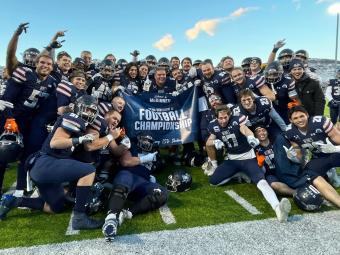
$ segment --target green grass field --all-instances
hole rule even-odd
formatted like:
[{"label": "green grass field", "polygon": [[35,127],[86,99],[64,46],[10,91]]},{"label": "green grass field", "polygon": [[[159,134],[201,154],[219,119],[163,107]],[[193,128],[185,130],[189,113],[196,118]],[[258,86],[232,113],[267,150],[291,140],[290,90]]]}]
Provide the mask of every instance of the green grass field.
[{"label": "green grass field", "polygon": [[[208,180],[200,168],[186,168],[193,178],[193,185],[190,191],[182,193],[171,193],[168,203],[168,206],[175,217],[177,222],[174,224],[166,225],[162,220],[158,210],[149,213],[145,215],[136,216],[131,220],[125,222],[120,228],[118,234],[120,235],[172,229],[210,225],[231,222],[255,220],[276,217],[270,205],[264,199],[255,185],[249,184],[245,184],[231,183],[221,187],[213,187],[208,184]],[[70,218],[71,208],[62,214],[54,215],[50,215],[34,211],[15,209],[9,213],[7,218],[3,221],[0,221],[0,249],[11,247],[26,246],[62,242],[85,239],[100,238],[102,235],[100,230],[80,231],[80,235],[66,236],[65,234]],[[248,212],[223,191],[233,189],[236,193],[244,198],[258,209],[263,214],[253,215]],[[16,179],[16,165],[13,165],[6,173],[4,186],[5,190],[9,188]],[[167,177],[170,172],[176,168],[169,166],[162,173],[157,176],[158,183],[164,184]],[[302,214],[303,212],[292,203],[292,210],[291,214]],[[322,211],[336,208],[323,206]],[[104,212],[95,215],[104,219]]]}]

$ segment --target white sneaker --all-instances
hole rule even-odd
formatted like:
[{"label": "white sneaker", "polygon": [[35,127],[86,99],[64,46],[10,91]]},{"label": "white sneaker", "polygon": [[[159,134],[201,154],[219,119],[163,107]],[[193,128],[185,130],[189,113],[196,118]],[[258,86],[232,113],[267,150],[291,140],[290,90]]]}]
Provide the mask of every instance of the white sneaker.
[{"label": "white sneaker", "polygon": [[291,210],[291,205],[290,201],[286,198],[282,198],[279,204],[275,209],[276,214],[279,221],[280,222],[287,222],[288,217],[289,213]]},{"label": "white sneaker", "polygon": [[340,178],[337,173],[337,169],[335,168],[331,168],[327,173],[329,180],[332,186],[336,188],[340,187]]}]

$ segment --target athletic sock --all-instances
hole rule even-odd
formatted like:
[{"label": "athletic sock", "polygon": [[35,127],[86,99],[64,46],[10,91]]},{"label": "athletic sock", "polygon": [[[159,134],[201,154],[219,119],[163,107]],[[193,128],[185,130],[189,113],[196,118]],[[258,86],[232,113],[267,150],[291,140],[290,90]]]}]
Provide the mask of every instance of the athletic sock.
[{"label": "athletic sock", "polygon": [[279,205],[279,201],[275,193],[266,180],[262,179],[257,183],[257,187],[262,193],[267,202],[270,204],[274,211],[275,211],[276,207]]}]

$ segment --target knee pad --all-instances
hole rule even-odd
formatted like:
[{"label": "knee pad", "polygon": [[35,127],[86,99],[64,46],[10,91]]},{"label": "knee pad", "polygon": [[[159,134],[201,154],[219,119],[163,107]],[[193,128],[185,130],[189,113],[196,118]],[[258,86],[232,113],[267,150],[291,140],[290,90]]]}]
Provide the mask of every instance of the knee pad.
[{"label": "knee pad", "polygon": [[125,200],[127,199],[128,193],[128,188],[122,185],[115,185],[113,188],[111,195],[112,196],[118,196],[124,199]]}]

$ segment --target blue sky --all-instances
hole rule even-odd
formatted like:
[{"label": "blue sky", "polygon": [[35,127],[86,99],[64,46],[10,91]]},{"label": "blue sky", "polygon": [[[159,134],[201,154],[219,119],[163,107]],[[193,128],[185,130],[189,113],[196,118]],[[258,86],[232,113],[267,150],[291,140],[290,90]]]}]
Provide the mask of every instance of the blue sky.
[{"label": "blue sky", "polygon": [[247,56],[258,56],[266,60],[275,42],[281,38],[286,38],[286,46],[294,50],[305,49],[309,51],[311,57],[327,58],[334,59],[335,46],[336,16],[328,14],[327,9],[329,5],[338,2],[330,0],[302,0],[256,1],[218,0],[202,1],[184,0],[160,1],[154,0],[106,1],[102,0],[92,1],[67,1],[63,0],[51,1],[32,1],[9,0],[1,3],[0,22],[0,65],[4,65],[7,45],[13,33],[19,24],[23,22],[31,22],[27,33],[21,35],[17,52],[17,57],[21,60],[21,54],[26,48],[33,47],[40,49],[47,44],[56,31],[67,29],[63,50],[69,51],[73,58],[78,56],[82,50],[91,50],[94,58],[102,59],[107,53],[112,53],[118,58],[132,59],[128,53],[137,48],[141,53],[141,58],[151,54],[157,57],[170,57],[175,55],[181,58],[189,55],[193,59],[200,59],[211,58],[216,63],[224,56],[228,55],[233,56],[237,65]]}]

